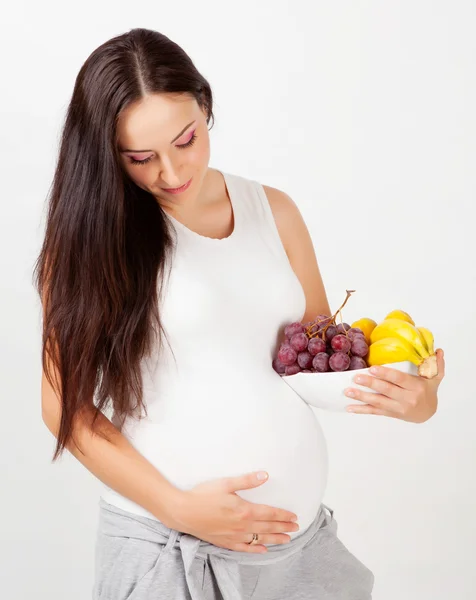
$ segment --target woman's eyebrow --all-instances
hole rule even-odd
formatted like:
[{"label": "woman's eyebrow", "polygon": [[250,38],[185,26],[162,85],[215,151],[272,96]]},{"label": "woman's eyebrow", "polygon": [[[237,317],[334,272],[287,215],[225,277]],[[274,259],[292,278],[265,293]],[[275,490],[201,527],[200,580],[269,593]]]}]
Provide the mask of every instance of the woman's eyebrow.
[{"label": "woman's eyebrow", "polygon": [[[170,142],[171,144],[175,142],[194,122],[195,124],[195,120],[185,126],[183,130]],[[120,149],[122,150],[119,151],[124,152],[132,152],[136,153],[149,152],[154,151],[149,149],[145,150]]]}]

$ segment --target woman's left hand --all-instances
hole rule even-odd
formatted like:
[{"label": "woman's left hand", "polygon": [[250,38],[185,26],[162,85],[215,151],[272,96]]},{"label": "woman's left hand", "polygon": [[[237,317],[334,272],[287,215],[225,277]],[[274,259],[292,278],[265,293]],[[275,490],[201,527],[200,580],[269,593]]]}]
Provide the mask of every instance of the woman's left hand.
[{"label": "woman's left hand", "polygon": [[354,413],[380,415],[395,418],[414,423],[423,423],[432,417],[436,412],[438,403],[437,390],[445,374],[445,364],[443,350],[439,349],[435,352],[437,356],[438,375],[430,379],[402,372],[396,369],[385,367],[371,367],[372,376],[361,375],[353,379],[359,384],[372,389],[378,393],[368,392],[354,388],[348,388],[344,391],[348,397],[357,399],[365,404],[353,405],[348,405],[347,410]]}]

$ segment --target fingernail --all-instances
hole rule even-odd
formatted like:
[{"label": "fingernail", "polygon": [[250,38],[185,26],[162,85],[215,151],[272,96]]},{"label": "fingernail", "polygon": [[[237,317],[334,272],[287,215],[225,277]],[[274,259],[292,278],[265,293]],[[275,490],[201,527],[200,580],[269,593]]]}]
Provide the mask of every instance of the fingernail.
[{"label": "fingernail", "polygon": [[260,480],[266,480],[268,476],[269,475],[265,472],[259,472],[257,475],[257,479]]},{"label": "fingernail", "polygon": [[374,366],[370,368],[370,372],[373,374],[378,374],[379,372],[379,368]]}]

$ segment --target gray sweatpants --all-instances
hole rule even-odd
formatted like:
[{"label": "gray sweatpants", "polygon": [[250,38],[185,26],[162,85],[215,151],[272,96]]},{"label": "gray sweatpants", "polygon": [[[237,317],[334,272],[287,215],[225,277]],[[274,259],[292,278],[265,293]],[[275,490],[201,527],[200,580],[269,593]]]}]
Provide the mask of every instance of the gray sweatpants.
[{"label": "gray sweatpants", "polygon": [[92,600],[247,600],[370,600],[374,582],[374,574],[347,549],[337,536],[337,523],[333,515],[333,510],[322,504],[311,526],[286,544],[269,546],[266,554],[254,554],[224,549],[189,535],[168,528],[158,521],[130,513],[108,503],[99,498],[99,520],[95,553],[95,576]]}]

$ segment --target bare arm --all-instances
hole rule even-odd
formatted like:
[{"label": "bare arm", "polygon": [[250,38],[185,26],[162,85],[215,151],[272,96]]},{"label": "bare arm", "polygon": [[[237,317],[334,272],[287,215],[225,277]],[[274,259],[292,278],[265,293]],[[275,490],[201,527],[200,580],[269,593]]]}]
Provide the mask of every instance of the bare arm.
[{"label": "bare arm", "polygon": [[[73,436],[81,450],[80,452],[72,440],[67,446],[68,451],[76,457],[91,473],[108,486],[148,510],[167,526],[171,527],[176,524],[172,514],[174,506],[177,511],[182,501],[183,493],[166,480],[157,469],[134,448],[104,414],[100,413],[95,426],[100,427],[106,439],[92,432],[90,425],[95,408],[91,407],[90,411],[76,419]],[[59,427],[61,408],[57,395],[43,373],[42,382],[42,418],[48,429],[56,438]]]},{"label": "bare arm", "polygon": [[304,322],[313,321],[318,314],[332,315],[311,237],[304,220],[295,202],[284,191],[268,186],[263,186],[265,191],[284,247],[288,256],[291,265],[303,288],[306,298],[306,310],[302,320]]}]

